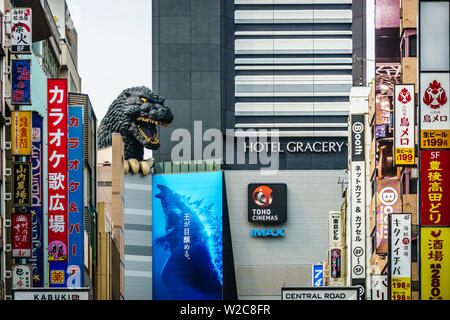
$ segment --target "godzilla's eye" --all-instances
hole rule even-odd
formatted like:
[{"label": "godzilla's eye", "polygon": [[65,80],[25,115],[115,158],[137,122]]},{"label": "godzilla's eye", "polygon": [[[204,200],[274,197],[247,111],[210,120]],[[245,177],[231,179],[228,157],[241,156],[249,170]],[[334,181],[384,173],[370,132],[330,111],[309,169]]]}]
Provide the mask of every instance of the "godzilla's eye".
[{"label": "godzilla's eye", "polygon": [[148,102],[147,101],[147,99],[145,98],[141,98],[141,101],[144,103]]}]

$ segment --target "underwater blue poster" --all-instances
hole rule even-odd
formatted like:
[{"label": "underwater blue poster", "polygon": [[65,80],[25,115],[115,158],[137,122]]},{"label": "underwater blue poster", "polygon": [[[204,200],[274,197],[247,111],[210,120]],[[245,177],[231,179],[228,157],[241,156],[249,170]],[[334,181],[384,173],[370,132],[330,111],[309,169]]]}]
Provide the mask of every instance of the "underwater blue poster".
[{"label": "underwater blue poster", "polygon": [[153,300],[222,300],[223,272],[222,238],[222,172],[204,172],[196,173],[157,175],[153,175],[152,186],[153,274]]}]

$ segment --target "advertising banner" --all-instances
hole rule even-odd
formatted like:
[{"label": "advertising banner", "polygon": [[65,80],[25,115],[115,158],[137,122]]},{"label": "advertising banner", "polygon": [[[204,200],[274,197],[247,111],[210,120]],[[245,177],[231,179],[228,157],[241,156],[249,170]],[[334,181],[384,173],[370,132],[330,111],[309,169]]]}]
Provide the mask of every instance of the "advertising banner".
[{"label": "advertising banner", "polygon": [[[48,250],[49,272],[49,287],[55,287],[65,286],[65,274],[67,269],[68,245],[68,114],[68,102],[67,79],[49,79],[47,84],[48,102],[47,114],[48,124],[48,204]],[[61,276],[61,270],[65,271]]]},{"label": "advertising banner", "polygon": [[11,62],[11,85],[12,89],[11,96],[11,105],[31,105],[31,60],[20,60],[12,59]]},{"label": "advertising banner", "polygon": [[12,258],[26,258],[31,256],[31,218],[30,214],[22,213],[11,213],[12,227]]},{"label": "advertising banner", "polygon": [[330,268],[331,278],[332,278],[336,279],[341,277],[341,267],[342,269],[341,263],[342,257],[341,250],[339,249],[332,249],[330,252],[330,258],[331,256],[330,263]]},{"label": "advertising banner", "polygon": [[450,191],[450,150],[441,150],[437,151],[425,150],[421,150],[421,165],[420,188],[420,208],[421,226],[450,226],[450,199],[449,195]]},{"label": "advertising banner", "polygon": [[376,254],[388,254],[388,216],[392,213],[402,213],[402,204],[400,196],[401,188],[401,183],[395,178],[376,180],[376,187],[377,191],[376,200]]},{"label": "advertising banner", "polygon": [[27,155],[31,155],[31,126],[32,122],[31,115],[31,111],[11,111],[11,137],[12,155],[16,156]]},{"label": "advertising banner", "polygon": [[351,192],[351,260],[352,264],[351,271],[351,275],[352,279],[364,279],[365,277],[366,262],[365,255],[365,227],[366,223],[365,212],[366,207],[365,194],[366,194],[365,187],[365,161],[357,161],[355,162],[351,162],[351,186],[350,184]]},{"label": "advertising banner", "polygon": [[27,289],[31,287],[31,266],[29,265],[13,265],[12,268],[12,285],[13,289]]},{"label": "advertising banner", "polygon": [[389,255],[390,285],[390,294],[391,300],[411,300],[411,213],[390,213],[390,248]]},{"label": "advertising banner", "polygon": [[153,300],[222,300],[223,273],[222,260],[222,172],[206,172],[200,173],[154,175],[152,180],[153,190],[152,200],[153,238]]},{"label": "advertising banner", "polygon": [[248,184],[248,221],[252,223],[270,224],[279,223],[283,223],[287,221],[287,184]]},{"label": "advertising banner", "polygon": [[421,249],[420,259],[421,281],[421,300],[450,300],[450,227],[423,227],[420,229]]},{"label": "advertising banner", "polygon": [[394,133],[395,165],[399,166],[404,165],[415,165],[415,94],[414,85],[408,85],[402,84],[400,85],[395,85],[395,92],[394,96],[395,98],[394,121]]},{"label": "advertising banner", "polygon": [[11,11],[11,38],[12,42],[11,53],[19,53],[24,54],[32,52],[32,10],[29,8],[12,8]]},{"label": "advertising banner", "polygon": [[12,188],[13,192],[12,197],[12,206],[25,207],[31,205],[31,162],[12,162]]},{"label": "advertising banner", "polygon": [[426,149],[433,149],[437,148],[450,149],[450,112],[449,108],[448,95],[450,91],[450,80],[448,72],[438,72],[434,73],[420,73],[421,90],[420,94],[421,134],[421,148]]},{"label": "advertising banner", "polygon": [[43,158],[42,135],[43,131],[43,119],[37,112],[33,112],[32,117],[32,155],[28,157],[32,164],[31,199],[31,207],[26,208],[31,215],[32,228],[31,226],[32,244],[32,256],[27,259],[27,264],[30,264],[32,268],[32,287],[44,287],[44,266],[43,262],[44,254],[44,242],[43,235],[44,231],[43,216],[43,168],[42,164]]},{"label": "advertising banner", "polygon": [[69,106],[68,130],[69,138],[68,142],[69,154],[69,183],[68,187],[69,195],[69,259],[67,287],[82,287],[83,283],[84,247],[84,220],[83,216],[84,206],[83,160],[83,106]]}]

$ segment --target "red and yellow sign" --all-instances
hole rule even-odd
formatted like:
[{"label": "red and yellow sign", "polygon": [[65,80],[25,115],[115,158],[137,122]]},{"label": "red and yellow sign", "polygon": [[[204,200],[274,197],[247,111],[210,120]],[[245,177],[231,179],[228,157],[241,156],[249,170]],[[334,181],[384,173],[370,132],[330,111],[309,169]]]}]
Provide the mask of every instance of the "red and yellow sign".
[{"label": "red and yellow sign", "polygon": [[11,116],[11,122],[12,128],[11,132],[12,136],[11,138],[12,142],[12,155],[31,155],[31,128],[32,124],[31,111],[12,111]]},{"label": "red and yellow sign", "polygon": [[415,163],[415,152],[414,148],[396,148],[395,151],[395,164],[398,165],[414,165]]},{"label": "red and yellow sign", "polygon": [[450,149],[450,130],[421,130],[421,149]]},{"label": "red and yellow sign", "polygon": [[420,214],[422,226],[450,226],[450,167],[450,150],[421,150],[421,170],[420,193]]},{"label": "red and yellow sign", "polygon": [[450,227],[422,227],[420,232],[421,244],[421,300],[450,300]]},{"label": "red and yellow sign", "polygon": [[396,277],[398,278],[392,278],[391,281],[391,300],[411,300],[411,279],[410,277],[400,278]]}]

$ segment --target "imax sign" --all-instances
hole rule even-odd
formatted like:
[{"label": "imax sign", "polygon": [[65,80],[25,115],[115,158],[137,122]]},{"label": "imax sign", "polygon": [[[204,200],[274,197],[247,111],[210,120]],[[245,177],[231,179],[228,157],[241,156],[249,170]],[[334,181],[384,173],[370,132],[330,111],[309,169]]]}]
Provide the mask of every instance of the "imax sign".
[{"label": "imax sign", "polygon": [[251,229],[250,232],[250,236],[253,237],[267,238],[268,237],[284,237],[284,235],[285,229]]}]

